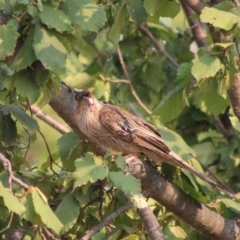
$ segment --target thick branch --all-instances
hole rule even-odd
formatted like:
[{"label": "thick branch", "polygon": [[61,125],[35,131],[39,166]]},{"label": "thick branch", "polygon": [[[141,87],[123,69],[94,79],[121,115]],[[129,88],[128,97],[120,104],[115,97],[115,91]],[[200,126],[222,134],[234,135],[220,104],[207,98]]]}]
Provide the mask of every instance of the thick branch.
[{"label": "thick branch", "polygon": [[200,19],[195,19],[191,18],[191,15],[195,14],[195,13],[189,6],[185,4],[183,0],[181,0],[181,4],[184,11],[190,27],[193,35],[193,37],[196,42],[199,48],[200,47],[207,47],[206,38],[207,35],[203,25],[199,20]]},{"label": "thick branch", "polygon": [[66,126],[65,126],[58,122],[54,119],[48,115],[43,112],[40,108],[34,105],[28,106],[28,104],[26,103],[22,103],[23,106],[30,109],[31,113],[35,115],[37,117],[59,132],[59,133],[64,134],[70,131],[69,130]]},{"label": "thick branch", "polygon": [[232,83],[231,87],[228,91],[229,96],[231,101],[234,113],[238,118],[240,122],[240,73],[236,73],[238,74],[235,74],[235,78],[233,83]]},{"label": "thick branch", "polygon": [[180,218],[203,234],[208,237],[212,239],[221,240],[234,240],[240,237],[240,225],[234,220],[225,219],[190,197],[178,187],[168,181],[151,167],[144,162],[142,162],[138,159],[135,158],[127,162],[127,166],[126,171],[133,174],[137,178],[141,179],[143,193],[145,197],[151,197],[157,201],[171,211]]},{"label": "thick branch", "polygon": [[186,4],[188,6],[193,10],[199,15],[200,15],[202,10],[202,9],[207,5],[199,0],[182,0],[182,3]]},{"label": "thick branch", "polygon": [[165,240],[164,234],[163,233],[160,228],[159,224],[155,216],[149,206],[148,207],[142,208],[138,208],[137,211],[141,218],[146,229],[148,230],[150,238],[153,239],[161,240]]}]

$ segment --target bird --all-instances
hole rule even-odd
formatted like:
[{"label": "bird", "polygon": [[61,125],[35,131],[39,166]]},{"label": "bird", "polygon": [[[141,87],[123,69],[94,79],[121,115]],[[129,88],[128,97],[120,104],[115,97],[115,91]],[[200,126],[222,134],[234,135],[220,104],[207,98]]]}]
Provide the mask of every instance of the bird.
[{"label": "bird", "polygon": [[162,137],[155,127],[142,119],[115,105],[105,103],[98,100],[91,91],[84,90],[75,92],[76,107],[74,111],[74,118],[80,130],[90,139],[98,145],[108,149],[109,147],[115,152],[126,154],[132,154],[136,156],[143,154],[156,163],[160,163],[164,162],[174,166],[180,167],[187,170],[212,186],[218,190],[232,196],[232,193],[224,186],[215,182],[202,173],[197,170],[187,162],[182,159],[164,143]]}]

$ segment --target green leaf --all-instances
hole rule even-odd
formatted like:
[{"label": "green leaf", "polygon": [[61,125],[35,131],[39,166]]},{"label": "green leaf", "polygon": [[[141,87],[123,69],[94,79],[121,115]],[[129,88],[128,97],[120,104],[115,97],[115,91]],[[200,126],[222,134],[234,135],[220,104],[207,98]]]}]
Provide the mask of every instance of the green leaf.
[{"label": "green leaf", "polygon": [[0,59],[4,59],[5,57],[13,54],[16,43],[17,37],[18,39],[19,34],[12,26],[8,25],[0,25]]},{"label": "green leaf", "polygon": [[126,4],[122,4],[119,10],[118,11],[113,24],[107,35],[108,39],[114,43],[115,44],[119,41],[120,37],[121,30],[122,30],[126,23],[127,15]]},{"label": "green leaf", "polygon": [[[42,76],[37,75],[37,81],[42,83],[44,85],[41,89],[41,94],[36,104],[40,107],[42,107],[46,105],[52,98],[54,94],[59,94],[59,86],[54,79],[52,79],[47,71],[43,72],[45,73],[39,74]],[[46,82],[46,83],[43,82],[47,81]]]},{"label": "green leaf", "polygon": [[238,16],[237,16],[232,13],[224,11],[219,10],[213,7],[209,8],[210,7],[205,7],[202,11],[200,17],[201,21],[204,22],[209,23],[215,27],[217,27],[229,31],[227,30],[231,30],[239,21],[240,20]]},{"label": "green leaf", "polygon": [[222,63],[221,62],[217,56],[213,56],[208,53],[198,59],[194,64],[192,68],[192,73],[193,75],[196,79],[198,81],[204,78],[207,78],[215,76],[223,67]]},{"label": "green leaf", "polygon": [[11,189],[6,188],[2,186],[1,181],[0,183],[0,195],[3,199],[4,205],[10,210],[8,211],[12,211],[19,215],[21,215],[25,212],[25,208],[21,203],[13,194],[10,190]]},{"label": "green leaf", "polygon": [[166,82],[166,77],[164,73],[161,69],[161,65],[160,67],[159,64],[149,61],[143,69],[143,74],[142,79],[143,77],[143,82],[150,87],[152,87],[150,88],[158,93]]},{"label": "green leaf", "polygon": [[40,190],[38,189],[33,189],[31,193],[32,201],[34,209],[36,213],[40,218],[42,222],[46,227],[50,228],[56,232],[58,234],[59,234],[63,226],[59,219],[57,217],[49,206],[46,202],[41,195],[44,195],[41,193],[40,195]]},{"label": "green leaf", "polygon": [[12,119],[10,114],[4,115],[0,110],[0,142],[2,141],[6,143],[7,144],[11,143],[17,136],[17,131],[16,122]]},{"label": "green leaf", "polygon": [[33,48],[34,48],[37,59],[39,59],[45,67],[54,70],[62,69],[65,65],[66,58],[67,56],[67,52],[64,46],[63,45],[54,34],[54,33],[50,31],[38,24],[35,28],[34,35],[34,41]]},{"label": "green leaf", "polygon": [[167,0],[163,0],[160,2],[157,3],[161,6],[160,7],[158,12],[161,17],[166,17],[173,18],[177,15],[180,10],[180,5],[175,1]]},{"label": "green leaf", "polygon": [[164,232],[168,237],[169,239],[174,240],[179,240],[186,239],[187,235],[187,234],[184,230],[184,229],[179,226],[174,225],[170,224],[167,224],[166,228],[164,228]]},{"label": "green leaf", "polygon": [[59,148],[61,158],[63,161],[67,159],[71,151],[79,142],[80,141],[78,136],[73,132],[70,132],[65,134],[60,138],[58,139],[57,144]]},{"label": "green leaf", "polygon": [[191,63],[182,63],[179,67],[177,73],[177,78],[174,82],[179,86],[184,87],[188,86],[190,82],[193,78],[191,71],[193,64]]},{"label": "green leaf", "polygon": [[59,10],[53,6],[47,4],[43,4],[43,10],[39,15],[40,18],[42,22],[48,26],[48,28],[53,28],[60,32],[62,32],[66,31],[70,29],[71,22],[68,16],[67,16],[62,12],[64,11]]},{"label": "green leaf", "polygon": [[231,209],[238,214],[240,214],[240,203],[237,202],[232,200],[233,199],[219,199],[218,201],[223,203],[226,207]]},{"label": "green leaf", "polygon": [[39,12],[37,8],[38,7],[36,7],[32,5],[28,5],[27,8],[27,12],[34,18],[38,16]]},{"label": "green leaf", "polygon": [[167,98],[167,94],[166,97],[165,95],[166,99],[164,97],[162,100],[154,110],[154,115],[158,115],[161,116],[161,120],[165,122],[167,122],[171,121],[179,116],[182,112],[186,105],[184,100],[183,99],[182,90],[180,90],[178,88],[173,90],[173,94],[171,94],[171,97]]},{"label": "green leaf", "polygon": [[60,236],[68,231],[73,227],[76,222],[77,221],[80,210],[79,207],[79,203],[76,201],[74,193],[69,195],[68,194],[58,206],[55,212],[55,213],[58,218],[62,223],[63,224],[63,228],[61,229]]},{"label": "green leaf", "polygon": [[217,93],[217,89],[211,89],[211,91],[204,90],[203,87],[201,89],[197,89],[194,94],[195,105],[204,112],[208,114],[212,114],[217,115],[223,112],[230,103],[228,99],[225,99]]},{"label": "green leaf", "polygon": [[225,43],[215,43],[214,46],[218,46],[224,49],[232,48],[234,45],[234,43],[232,42],[227,42]]},{"label": "green leaf", "polygon": [[12,64],[12,68],[18,71],[27,67],[28,66],[30,66],[36,59],[36,58],[33,47],[32,48],[33,40],[33,32],[31,32],[28,36],[24,42],[22,46],[18,52]]},{"label": "green leaf", "polygon": [[231,116],[229,117],[231,122],[231,123],[235,130],[238,130],[236,131],[240,132],[240,124],[239,119],[235,116]]},{"label": "green leaf", "polygon": [[146,21],[147,15],[147,13],[143,5],[143,2],[140,0],[131,0],[127,1],[127,9],[129,14],[134,21],[139,25]]},{"label": "green leaf", "polygon": [[69,17],[73,24],[78,24],[83,30],[87,30],[97,32],[103,27],[106,21],[106,16],[105,9],[102,7],[89,0],[66,0],[62,7],[63,12]]},{"label": "green leaf", "polygon": [[144,0],[144,4],[145,10],[146,10],[148,14],[152,15],[159,10],[160,6],[159,1],[157,0]]},{"label": "green leaf", "polygon": [[23,97],[29,98],[28,99],[30,104],[33,104],[37,100],[40,95],[40,88],[37,83],[34,77],[33,77],[25,70],[21,70],[23,71],[18,72],[16,77],[15,84],[16,89],[19,94]]},{"label": "green leaf", "polygon": [[189,153],[193,153],[191,154],[195,155],[195,153],[186,143],[180,135],[173,131],[164,127],[165,128],[161,128],[159,131],[163,139],[167,146],[183,159],[187,161],[190,157]]},{"label": "green leaf", "polygon": [[123,156],[121,155],[119,155],[115,161],[118,168],[122,170],[123,172],[126,166],[126,162]]},{"label": "green leaf", "polygon": [[11,113],[12,114],[25,126],[31,130],[35,130],[39,129],[39,127],[37,121],[28,115],[20,108],[16,106],[10,105],[5,105],[1,107],[0,110],[1,111],[6,115]]},{"label": "green leaf", "polygon": [[74,184],[74,188],[87,184],[89,182],[93,183],[97,181],[98,180],[103,180],[107,175],[107,169],[102,164],[102,160],[98,159],[100,158],[94,157],[89,152],[84,159],[78,159],[75,163],[75,165],[77,169],[72,175],[75,181]]},{"label": "green leaf", "polygon": [[228,90],[231,86],[234,80],[234,74],[230,73],[232,72],[227,72],[224,77],[223,77],[219,79],[218,80],[218,90],[217,90],[219,94],[220,95],[226,99],[227,99],[228,95],[227,90],[228,92]]},{"label": "green leaf", "polygon": [[33,204],[32,197],[29,195],[24,196],[21,200],[21,203],[24,205],[26,210],[23,215],[23,218],[26,219],[26,220],[36,224],[41,224],[41,226],[44,226],[41,221],[39,217],[36,213],[34,209]]},{"label": "green leaf", "polygon": [[135,178],[134,176],[130,175],[126,175],[121,171],[117,172],[111,172],[109,173],[109,177],[115,186],[121,190],[126,193],[139,194],[141,191],[141,184],[140,180]]}]

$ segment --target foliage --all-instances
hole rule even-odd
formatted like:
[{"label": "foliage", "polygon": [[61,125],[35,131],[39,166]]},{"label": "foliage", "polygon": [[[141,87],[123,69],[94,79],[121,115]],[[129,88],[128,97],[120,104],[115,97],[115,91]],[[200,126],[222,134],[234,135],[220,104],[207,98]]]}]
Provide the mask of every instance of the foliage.
[{"label": "foliage", "polygon": [[[7,218],[11,223],[10,228],[1,233],[3,239],[16,228],[24,229],[25,239],[42,239],[37,227],[46,227],[62,239],[76,239],[96,225],[100,220],[113,212],[127,201],[126,193],[139,194],[141,190],[140,181],[124,174],[124,162],[121,156],[114,158],[110,151],[103,157],[96,156],[90,152],[85,142],[80,141],[73,132],[67,133],[55,141],[60,149],[38,161],[39,149],[32,149],[31,144],[38,139],[42,139],[38,120],[26,111],[24,106],[35,104],[42,108],[48,103],[52,96],[60,92],[62,80],[75,87],[89,89],[100,99],[132,109],[157,127],[168,145],[185,160],[190,161],[197,170],[202,171],[200,164],[189,153],[197,156],[205,166],[212,165],[211,170],[234,191],[240,191],[240,178],[239,173],[240,129],[238,119],[229,108],[230,100],[227,93],[238,69],[236,65],[239,49],[239,14],[233,3],[226,1],[203,9],[199,19],[204,23],[209,24],[225,37],[223,42],[212,42],[209,31],[206,39],[211,48],[197,47],[191,35],[191,29],[184,20],[183,11],[177,1],[135,0],[122,1],[57,0],[43,1],[21,0],[0,1],[1,10],[0,44],[0,151],[11,160],[14,175],[32,186],[25,192],[18,184],[13,184],[12,193],[9,187],[7,174],[2,167],[0,174],[0,212],[0,228],[5,228]],[[240,212],[240,203],[219,195],[203,182],[188,173],[163,164],[161,172],[197,200],[201,202],[210,203],[212,209],[224,216],[233,217]],[[129,210],[116,218],[111,224],[97,233],[93,239],[147,239],[147,234],[134,210]],[[197,239],[197,232],[182,222],[153,200],[149,200],[151,207],[169,239]],[[145,106],[153,112],[150,117],[140,106],[132,94],[128,84],[122,82],[114,83],[106,80],[126,79],[115,45],[119,45],[133,87]],[[158,46],[138,27],[147,24],[150,32],[163,50],[159,51]],[[231,135],[231,142],[226,137],[217,124],[216,118],[220,119],[223,126]],[[166,51],[174,59],[176,66],[166,56]]]}]

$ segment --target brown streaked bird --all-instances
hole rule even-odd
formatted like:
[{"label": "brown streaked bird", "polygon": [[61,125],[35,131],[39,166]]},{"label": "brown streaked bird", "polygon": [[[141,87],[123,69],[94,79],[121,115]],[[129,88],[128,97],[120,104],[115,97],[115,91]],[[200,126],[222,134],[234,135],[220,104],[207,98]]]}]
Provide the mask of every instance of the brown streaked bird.
[{"label": "brown streaked bird", "polygon": [[215,182],[200,172],[195,169],[185,161],[180,158],[177,154],[170,150],[164,142],[161,136],[154,126],[133,115],[121,108],[110,104],[105,104],[97,100],[95,96],[89,91],[76,92],[75,98],[77,102],[77,106],[75,111],[74,116],[79,128],[86,136],[97,144],[106,148],[110,148],[114,151],[125,154],[138,154],[142,153],[152,160],[158,163],[165,162],[172,165],[184,168],[220,191],[232,195],[225,187]]}]

